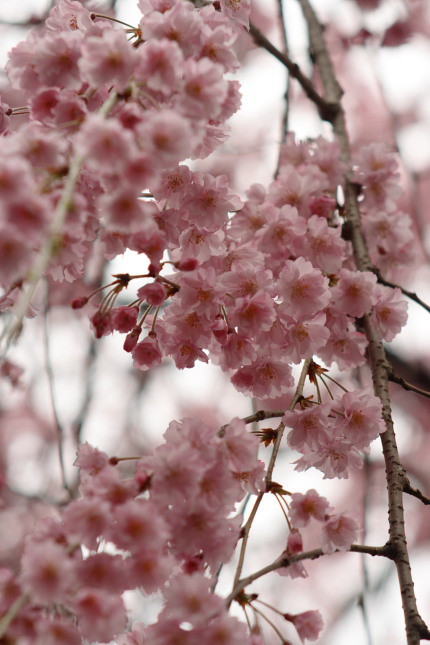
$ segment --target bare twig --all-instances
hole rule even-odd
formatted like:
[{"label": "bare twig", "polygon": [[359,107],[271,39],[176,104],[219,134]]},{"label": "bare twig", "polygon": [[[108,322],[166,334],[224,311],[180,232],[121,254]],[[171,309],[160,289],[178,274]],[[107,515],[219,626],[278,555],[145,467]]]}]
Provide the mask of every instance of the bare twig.
[{"label": "bare twig", "polygon": [[331,122],[339,108],[338,104],[325,100],[317,91],[312,81],[303,73],[298,65],[292,61],[286,53],[283,53],[270,42],[254,24],[250,23],[250,32],[256,44],[264,48],[285,66],[288,70],[291,76],[297,80],[308,97],[316,106],[322,119]]},{"label": "bare twig", "polygon": [[[55,250],[62,233],[63,228],[72,200],[74,191],[78,182],[84,159],[81,154],[76,154],[71,162],[64,189],[56,207],[49,232],[29,274],[27,290],[23,290],[15,308],[15,319],[10,321],[3,331],[0,340],[4,345],[2,356],[5,355],[10,345],[19,335],[22,329],[24,318],[33,298],[36,288],[55,254]],[[114,91],[101,107],[99,113],[103,117],[107,116],[118,100],[118,94]]]},{"label": "bare twig", "polygon": [[[258,579],[278,569],[287,567],[295,563],[307,560],[315,560],[327,554],[320,548],[293,555],[289,555],[281,554],[281,556],[268,565],[249,575],[244,578],[237,580],[231,593],[226,600],[227,606],[249,585]],[[364,553],[374,556],[383,556],[392,559],[393,555],[391,547],[388,544],[381,547],[377,546],[356,545],[352,545],[348,551],[358,553]]]},{"label": "bare twig", "polygon": [[430,392],[422,389],[408,382],[404,379],[396,374],[394,370],[392,369],[389,374],[389,380],[400,385],[403,389],[407,390],[412,391],[425,397],[430,399]]},{"label": "bare twig", "polygon": [[398,288],[406,296],[411,300],[415,302],[422,307],[428,312],[430,313],[430,306],[421,299],[416,293],[406,289],[398,284],[391,282],[382,277],[379,271],[380,270],[373,266],[372,270],[377,276],[379,282],[384,285],[393,288]]},{"label": "bare twig", "polygon": [[47,283],[46,292],[46,300],[43,321],[43,336],[45,360],[45,364],[48,381],[49,391],[53,415],[56,429],[58,446],[58,453],[62,480],[64,489],[66,490],[70,497],[72,497],[72,492],[69,486],[65,471],[64,448],[64,429],[59,417],[54,387],[54,375],[51,357],[48,326],[49,304],[49,286]]},{"label": "bare twig", "polygon": [[[240,578],[243,566],[250,530],[260,504],[266,491],[272,481],[272,477],[274,468],[279,451],[285,426],[281,421],[277,430],[277,434],[271,456],[268,466],[265,480],[266,482],[266,490],[259,493],[246,523],[242,530],[242,541],[237,568],[233,585],[236,586]],[[296,390],[288,410],[292,411],[301,397],[309,367],[312,359],[306,359],[303,364]]]},{"label": "bare twig", "polygon": [[416,488],[411,485],[409,480],[406,478],[404,482],[403,491],[404,492],[418,499],[425,505],[430,505],[430,497],[425,496],[420,490]]},{"label": "bare twig", "polygon": [[282,417],[285,413],[285,410],[268,411],[260,410],[247,417],[243,418],[243,420],[246,424],[258,422],[269,419],[278,418]]},{"label": "bare twig", "polygon": [[[284,106],[282,118],[281,137],[281,143],[285,143],[289,125],[290,100],[291,86],[291,76],[289,72],[287,75],[284,96]],[[289,51],[284,6],[283,0],[278,0],[278,20],[280,25],[282,44],[282,53],[287,56]],[[282,148],[280,148],[279,151],[277,165],[275,172],[275,179],[280,172]]]}]

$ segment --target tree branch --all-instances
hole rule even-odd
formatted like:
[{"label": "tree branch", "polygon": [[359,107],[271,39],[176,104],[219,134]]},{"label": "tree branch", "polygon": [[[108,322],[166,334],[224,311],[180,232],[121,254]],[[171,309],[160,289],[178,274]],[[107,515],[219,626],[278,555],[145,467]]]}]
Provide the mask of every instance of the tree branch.
[{"label": "tree branch", "polygon": [[425,505],[430,505],[430,498],[426,496],[418,489],[412,486],[408,478],[405,478],[403,488],[403,492],[404,492],[418,499]]},{"label": "tree branch", "polygon": [[[272,478],[274,468],[282,439],[285,425],[281,422],[277,429],[277,433],[271,457],[268,466],[265,480],[266,484],[266,489],[260,493],[257,497],[248,519],[242,531],[242,543],[237,567],[233,585],[235,587],[239,581],[243,566],[250,530],[256,514],[264,495],[269,488]],[[296,389],[295,393],[288,409],[292,411],[301,397],[309,367],[312,359],[306,359],[303,364],[302,369]]]},{"label": "tree branch", "polygon": [[[231,593],[226,599],[227,606],[249,585],[258,579],[278,569],[287,567],[295,563],[307,560],[315,560],[325,555],[329,555],[320,548],[293,555],[285,555],[283,554],[271,563],[246,577],[237,580]],[[375,556],[383,556],[392,559],[391,547],[388,544],[381,547],[375,546],[357,545],[353,545],[349,548],[349,552],[356,553],[363,553]],[[336,551],[338,554],[340,551]]]},{"label": "tree branch", "polygon": [[414,292],[408,290],[395,283],[389,281],[382,277],[380,273],[378,268],[373,267],[373,271],[377,276],[379,282],[384,285],[393,288],[399,288],[401,292],[411,300],[415,302],[426,310],[426,311],[430,313],[430,306],[426,303]]},{"label": "tree branch", "polygon": [[[388,389],[390,367],[385,355],[384,347],[369,315],[364,315],[364,328],[368,344],[368,353],[375,394],[381,399],[386,430],[381,436],[386,472],[390,542],[396,554],[395,561],[402,599],[408,645],[419,645],[420,639],[430,637],[430,632],[418,612],[415,595],[404,526],[403,494],[405,473],[400,461],[391,413],[391,406]],[[350,161],[350,144],[345,119],[345,115],[341,105],[342,90],[337,80],[325,40],[323,29],[311,5],[309,0],[298,0],[303,12],[308,28],[310,44],[323,87],[325,100],[339,106],[332,121],[333,129],[338,138],[344,162]],[[357,268],[362,271],[373,269],[361,227],[361,219],[357,195],[353,184],[347,176],[344,187],[346,218],[351,228],[351,240]]]},{"label": "tree branch", "polygon": [[430,392],[422,389],[408,382],[404,379],[395,373],[394,369],[391,369],[389,375],[389,380],[400,385],[403,389],[407,390],[412,391],[425,397],[430,399]]},{"label": "tree branch", "polygon": [[322,119],[331,122],[339,108],[338,104],[325,100],[316,90],[312,82],[301,70],[297,63],[293,62],[286,53],[283,53],[271,43],[261,31],[252,23],[250,23],[250,32],[256,44],[263,48],[271,54],[287,68],[291,76],[297,80],[307,96],[316,106]]}]

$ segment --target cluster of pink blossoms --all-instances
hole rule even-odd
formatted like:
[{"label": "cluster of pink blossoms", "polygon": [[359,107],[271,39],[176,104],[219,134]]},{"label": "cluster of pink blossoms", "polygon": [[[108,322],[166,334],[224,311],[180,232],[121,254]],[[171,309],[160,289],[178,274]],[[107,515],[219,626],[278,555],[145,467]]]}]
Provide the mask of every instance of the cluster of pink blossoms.
[{"label": "cluster of pink blossoms", "polygon": [[[303,553],[303,538],[300,530],[309,525],[310,521],[314,519],[322,524],[321,537],[321,546],[324,552],[329,553],[346,550],[356,541],[359,532],[357,523],[354,518],[345,513],[334,513],[327,499],[319,495],[316,490],[312,489],[303,494],[299,493],[292,493],[289,505],[290,531],[287,542],[287,547],[283,555],[291,556]],[[302,562],[298,562],[285,567],[281,567],[278,571],[279,575],[293,578],[309,576]]]},{"label": "cluster of pink blossoms", "polygon": [[[122,594],[126,590],[138,588],[149,594],[163,588],[165,604],[156,623],[142,631],[138,641],[133,633],[122,636],[122,644],[148,643],[164,645],[170,642],[238,645],[249,642],[245,626],[228,614],[223,599],[212,592],[208,571],[215,575],[220,565],[232,557],[240,532],[240,518],[230,518],[236,503],[247,493],[257,494],[264,486],[264,464],[257,459],[259,439],[247,431],[244,423],[236,418],[220,433],[196,419],[185,419],[180,422],[172,422],[165,434],[165,441],[152,456],[141,460],[133,478],[125,481],[119,470],[118,461],[86,444],[81,445],[76,463],[80,467],[81,497],[66,506],[60,521],[47,520],[26,540],[19,577],[15,578],[12,571],[3,570],[0,582],[2,614],[6,613],[17,599],[27,593],[30,600],[7,631],[12,643],[40,645],[78,645],[82,640],[105,642],[124,631],[128,623]],[[89,555],[84,558],[80,546],[88,550]],[[104,551],[103,544],[108,544],[112,547]]]},{"label": "cluster of pink blossoms", "polygon": [[[374,272],[358,272],[343,228],[342,207],[336,198],[347,168],[341,163],[338,144],[321,139],[299,144],[291,135],[282,149],[279,175],[268,188],[253,184],[244,203],[230,192],[226,177],[191,170],[184,160],[206,158],[228,135],[227,119],[240,107],[239,82],[225,78],[239,67],[232,47],[240,30],[248,24],[249,1],[225,0],[197,9],[188,0],[139,0],[142,22],[128,33],[73,0],[62,0],[51,12],[44,30],[33,33],[10,53],[8,76],[28,105],[29,120],[14,132],[11,109],[2,104],[0,151],[0,283],[4,291],[1,308],[13,307],[50,232],[65,189],[73,188],[61,234],[57,234],[45,273],[52,279],[73,281],[82,277],[96,240],[109,260],[130,249],[141,255],[141,275],[118,274],[108,293],[91,313],[91,322],[98,338],[116,331],[125,335],[124,346],[138,369],[151,369],[170,357],[179,369],[192,368],[197,360],[218,363],[241,393],[269,402],[288,393],[294,384],[292,366],[314,356],[345,371],[365,363],[366,342],[359,319],[370,313],[385,340],[391,341],[406,322],[406,305],[399,291],[379,284]],[[118,640],[124,645],[181,643],[236,644],[261,642],[258,634],[248,635],[245,626],[227,614],[223,600],[212,592],[210,576],[234,554],[241,527],[230,515],[244,494],[264,491],[264,465],[257,459],[258,440],[236,419],[222,433],[190,419],[171,424],[154,457],[142,459],[133,480],[124,480],[108,457],[84,444],[79,452],[82,497],[68,504],[58,522],[48,521],[27,540],[18,579],[8,569],[1,573],[2,613],[6,614],[24,597],[23,608],[7,629],[7,638],[22,645],[76,645],[84,640],[108,641],[126,629],[127,621],[122,595],[126,589],[163,590],[165,605],[156,623],[149,627],[138,626]],[[383,429],[379,401],[366,390],[348,393],[328,403],[313,403],[284,415],[290,447],[302,453],[296,468],[318,467],[328,477],[345,477],[363,464],[361,454]],[[374,263],[386,278],[398,277],[412,261],[413,235],[408,216],[398,210],[397,168],[393,157],[376,145],[359,151],[352,169],[361,192],[364,228]],[[353,519],[331,512],[327,502],[309,492],[304,500],[293,494],[288,554],[302,551],[300,529],[311,515],[322,522],[325,551],[348,548],[358,533]],[[295,625],[301,639],[316,639],[322,626],[319,613],[309,612],[286,618]],[[114,307],[116,295],[135,284],[139,283],[129,305]],[[88,304],[85,296],[74,301],[75,309]],[[71,168],[81,170],[73,186]],[[80,546],[90,551],[84,558]]]},{"label": "cluster of pink blossoms", "polygon": [[283,421],[290,430],[287,438],[289,447],[304,454],[296,463],[296,470],[305,470],[313,466],[321,470],[326,478],[347,478],[351,471],[362,467],[363,461],[360,452],[368,452],[370,444],[386,429],[382,419],[382,408],[380,400],[367,390],[347,392],[339,399],[335,398],[328,403],[315,404],[307,401],[308,408],[285,413]]}]

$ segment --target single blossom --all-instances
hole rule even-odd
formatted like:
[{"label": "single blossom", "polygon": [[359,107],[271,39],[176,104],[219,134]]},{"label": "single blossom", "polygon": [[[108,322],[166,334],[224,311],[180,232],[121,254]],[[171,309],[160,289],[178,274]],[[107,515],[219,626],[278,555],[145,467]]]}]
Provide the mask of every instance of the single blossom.
[{"label": "single blossom", "polygon": [[295,527],[300,528],[306,526],[312,517],[319,521],[324,521],[326,514],[330,507],[328,500],[324,497],[320,496],[315,489],[309,489],[304,496],[302,493],[293,493],[291,496],[291,500],[289,506],[289,514],[292,522]]},{"label": "single blossom", "polygon": [[303,644],[306,640],[315,641],[318,639],[319,635],[323,628],[324,624],[320,612],[316,610],[310,610],[296,615],[286,614],[284,615],[285,619],[291,622],[295,627],[300,638]]},{"label": "single blossom", "polygon": [[323,540],[323,548],[326,553],[333,553],[335,550],[346,551],[358,537],[358,525],[354,519],[345,513],[328,516],[323,526],[322,536]]}]

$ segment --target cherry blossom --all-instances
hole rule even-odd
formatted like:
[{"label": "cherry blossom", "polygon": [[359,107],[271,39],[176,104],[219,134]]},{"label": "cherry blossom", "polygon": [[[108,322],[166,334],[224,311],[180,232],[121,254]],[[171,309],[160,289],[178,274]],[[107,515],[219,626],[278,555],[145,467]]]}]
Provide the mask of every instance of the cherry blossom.
[{"label": "cherry blossom", "polygon": [[289,511],[291,520],[295,527],[300,528],[307,525],[311,518],[315,518],[319,521],[324,521],[325,517],[330,506],[328,500],[325,498],[320,496],[315,489],[310,489],[304,496],[300,493],[292,493]]},{"label": "cherry blossom", "polygon": [[284,617],[293,624],[302,642],[305,643],[306,640],[315,641],[318,639],[320,633],[323,628],[323,621],[320,612],[315,610],[310,610],[300,614],[292,615],[288,614]]},{"label": "cherry blossom", "polygon": [[347,550],[358,537],[358,527],[356,521],[351,517],[344,513],[342,514],[328,516],[323,526],[323,540],[324,548],[327,553],[331,553],[337,550]]}]

